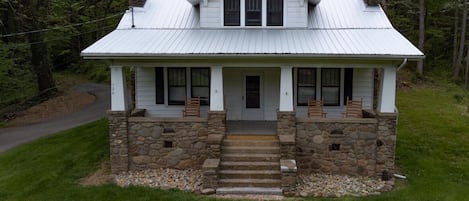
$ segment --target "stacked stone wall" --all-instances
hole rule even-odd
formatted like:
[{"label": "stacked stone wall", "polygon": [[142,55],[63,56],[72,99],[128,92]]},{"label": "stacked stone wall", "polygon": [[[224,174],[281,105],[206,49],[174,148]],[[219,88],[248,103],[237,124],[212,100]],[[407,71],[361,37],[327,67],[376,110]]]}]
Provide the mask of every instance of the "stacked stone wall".
[{"label": "stacked stone wall", "polygon": [[114,174],[121,172],[127,172],[129,167],[128,160],[128,139],[127,135],[128,125],[128,119],[129,113],[124,111],[108,111],[109,128],[110,150],[110,154],[111,172]]},{"label": "stacked stone wall", "polygon": [[135,171],[147,169],[168,168],[182,169],[195,168],[200,169],[208,154],[207,147],[207,138],[208,134],[207,127],[207,120],[202,118],[186,119],[179,119],[147,118],[135,117],[129,119],[128,143],[129,161],[129,170]]},{"label": "stacked stone wall", "polygon": [[395,171],[395,160],[396,138],[397,114],[393,113],[389,114],[378,114],[377,119],[378,119],[377,138],[377,155],[376,174],[385,180],[390,179],[392,175]]},{"label": "stacked stone wall", "polygon": [[303,120],[298,120],[297,125],[296,145],[297,149],[297,160],[299,171],[307,173],[324,173],[353,175],[374,176],[376,168],[377,134],[377,119],[327,119],[321,120],[305,119]]}]

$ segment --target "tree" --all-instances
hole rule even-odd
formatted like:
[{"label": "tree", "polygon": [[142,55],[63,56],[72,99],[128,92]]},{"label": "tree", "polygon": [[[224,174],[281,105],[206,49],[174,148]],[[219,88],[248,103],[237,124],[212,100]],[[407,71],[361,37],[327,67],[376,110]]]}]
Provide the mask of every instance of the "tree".
[{"label": "tree", "polygon": [[[426,11],[425,0],[419,0],[419,34],[418,47],[422,52],[424,51],[425,39],[425,27]],[[419,75],[423,75],[424,63],[423,59],[417,62],[417,72]]]},{"label": "tree", "polygon": [[457,79],[459,76],[463,60],[464,54],[464,47],[466,31],[467,19],[467,0],[463,0],[464,5],[463,6],[462,19],[461,26],[461,30],[459,44],[458,54],[455,67],[453,71],[453,79]]}]

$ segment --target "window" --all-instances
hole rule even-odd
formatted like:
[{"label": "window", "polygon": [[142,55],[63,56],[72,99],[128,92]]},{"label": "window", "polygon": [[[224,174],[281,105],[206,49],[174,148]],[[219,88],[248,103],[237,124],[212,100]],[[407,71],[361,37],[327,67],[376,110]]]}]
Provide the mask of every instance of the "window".
[{"label": "window", "polygon": [[308,101],[308,99],[316,99],[316,69],[312,68],[299,68],[297,74],[298,72],[297,92],[298,96],[297,97],[297,105],[302,106],[306,106]]},{"label": "window", "polygon": [[321,72],[322,72],[321,79],[322,98],[325,106],[339,106],[340,104],[340,81],[341,77],[340,74],[340,69],[322,69]]},{"label": "window", "polygon": [[164,71],[162,67],[159,67],[155,68],[155,80],[156,98],[156,104],[164,104]]},{"label": "window", "polygon": [[240,26],[240,0],[224,0],[224,25],[227,26]]},{"label": "window", "polygon": [[200,97],[201,99],[201,104],[204,105],[208,105],[209,103],[210,89],[210,69],[208,68],[193,68],[191,71],[191,91],[192,97]]},{"label": "window", "polygon": [[351,100],[353,97],[353,69],[351,68],[345,68],[344,71],[344,93],[343,104],[346,105],[347,98],[348,96]]},{"label": "window", "polygon": [[246,23],[245,21],[246,26],[261,26],[262,24],[262,0],[245,0],[245,9]]},{"label": "window", "polygon": [[267,0],[267,26],[283,26],[283,0]]},{"label": "window", "polygon": [[186,69],[184,68],[168,68],[168,104],[171,105],[184,105],[185,103],[186,91]]}]

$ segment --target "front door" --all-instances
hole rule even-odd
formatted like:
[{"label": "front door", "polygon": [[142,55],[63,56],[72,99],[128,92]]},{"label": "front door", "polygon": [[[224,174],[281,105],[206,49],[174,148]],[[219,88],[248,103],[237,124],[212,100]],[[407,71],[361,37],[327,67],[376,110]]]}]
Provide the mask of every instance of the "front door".
[{"label": "front door", "polygon": [[242,99],[243,101],[243,120],[264,120],[263,102],[262,85],[262,75],[257,75],[249,74],[244,76],[244,91]]}]

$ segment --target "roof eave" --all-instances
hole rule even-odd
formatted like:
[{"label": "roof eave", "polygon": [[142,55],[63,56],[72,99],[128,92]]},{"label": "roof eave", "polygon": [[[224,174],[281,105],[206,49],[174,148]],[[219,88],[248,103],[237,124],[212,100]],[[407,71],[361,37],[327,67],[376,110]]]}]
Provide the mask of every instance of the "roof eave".
[{"label": "roof eave", "polygon": [[257,57],[261,58],[278,57],[286,58],[321,59],[328,59],[332,58],[345,59],[359,59],[382,60],[398,60],[407,59],[410,61],[418,61],[424,59],[426,55],[385,55],[363,54],[280,54],[282,53],[276,54],[131,54],[123,53],[119,54],[101,53],[82,53],[81,55],[84,59],[111,60],[115,60],[134,59],[138,60],[155,59],[199,59],[222,58],[253,58]]}]

